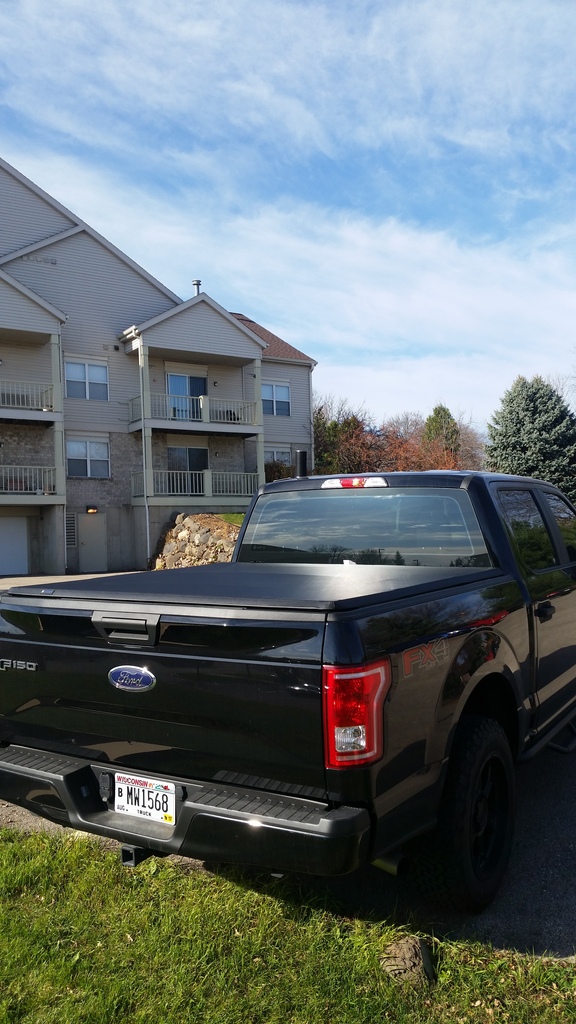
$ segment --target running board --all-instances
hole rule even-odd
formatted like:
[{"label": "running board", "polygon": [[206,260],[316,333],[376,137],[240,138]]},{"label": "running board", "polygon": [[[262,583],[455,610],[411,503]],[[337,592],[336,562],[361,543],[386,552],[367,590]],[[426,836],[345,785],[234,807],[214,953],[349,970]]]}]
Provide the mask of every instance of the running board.
[{"label": "running board", "polygon": [[[576,750],[576,712],[572,706],[568,715],[555,725],[552,729],[547,731],[543,736],[534,731],[529,734],[529,738],[536,740],[518,756],[518,763],[525,763],[545,749],[549,748],[556,752],[569,754]],[[557,739],[563,736],[567,736],[564,742]]]},{"label": "running board", "polygon": [[564,727],[569,733],[565,743],[562,743],[554,741],[549,742],[548,745],[550,749],[560,753],[569,754],[573,752],[576,748],[576,726],[573,719]]}]

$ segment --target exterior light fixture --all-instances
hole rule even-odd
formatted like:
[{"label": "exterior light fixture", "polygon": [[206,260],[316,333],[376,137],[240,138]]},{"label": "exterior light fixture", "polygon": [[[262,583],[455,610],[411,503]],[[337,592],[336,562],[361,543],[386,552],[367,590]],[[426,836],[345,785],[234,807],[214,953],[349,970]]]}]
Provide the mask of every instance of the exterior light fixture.
[{"label": "exterior light fixture", "polygon": [[98,513],[98,509],[99,508],[94,505],[90,505],[86,506],[86,513],[89,514],[93,514]]}]

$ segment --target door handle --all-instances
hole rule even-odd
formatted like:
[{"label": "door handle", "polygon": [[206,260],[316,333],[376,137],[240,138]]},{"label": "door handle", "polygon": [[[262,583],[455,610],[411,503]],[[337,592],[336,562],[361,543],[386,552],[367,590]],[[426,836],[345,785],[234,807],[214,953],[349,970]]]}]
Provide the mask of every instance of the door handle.
[{"label": "door handle", "polygon": [[550,621],[556,610],[554,605],[549,600],[540,604],[536,608],[535,613],[541,622]]}]

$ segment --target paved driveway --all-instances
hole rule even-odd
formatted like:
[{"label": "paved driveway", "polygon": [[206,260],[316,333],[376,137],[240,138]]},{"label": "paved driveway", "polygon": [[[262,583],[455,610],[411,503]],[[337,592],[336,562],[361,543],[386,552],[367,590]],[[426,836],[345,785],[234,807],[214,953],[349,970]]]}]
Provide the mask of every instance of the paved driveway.
[{"label": "paved driveway", "polygon": [[481,914],[473,916],[434,913],[394,880],[373,868],[356,876],[353,881],[342,879],[322,883],[342,904],[342,908],[361,915],[375,910],[378,915],[395,917],[396,921],[438,936],[475,938],[501,948],[565,958],[576,954],[576,754],[566,755],[547,750],[518,770],[518,822],[510,868],[503,886],[491,906]]},{"label": "paved driveway", "polygon": [[95,573],[91,574],[72,575],[52,576],[47,575],[37,576],[18,576],[12,577],[4,576],[0,576],[0,591],[7,590],[14,586],[50,585],[50,583],[63,582],[69,582],[72,580],[77,580],[88,579],[104,575],[118,575],[115,573]]}]

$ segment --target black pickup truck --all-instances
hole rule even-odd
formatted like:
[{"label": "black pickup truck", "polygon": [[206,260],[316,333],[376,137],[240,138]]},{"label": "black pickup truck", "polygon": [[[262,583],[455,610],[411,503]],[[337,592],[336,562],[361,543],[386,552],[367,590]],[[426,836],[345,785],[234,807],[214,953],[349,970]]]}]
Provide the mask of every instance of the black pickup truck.
[{"label": "black pickup truck", "polygon": [[254,497],[230,564],[106,577],[34,587],[14,587],[0,599],[0,796],[64,825],[118,839],[127,865],[152,852],[322,875],[345,874],[370,861],[391,870],[406,856],[430,894],[478,910],[493,897],[505,872],[513,837],[515,810],[514,762],[532,756],[565,728],[576,711],[576,510],[555,487],[533,479],[461,471],[296,478],[267,485]]}]

